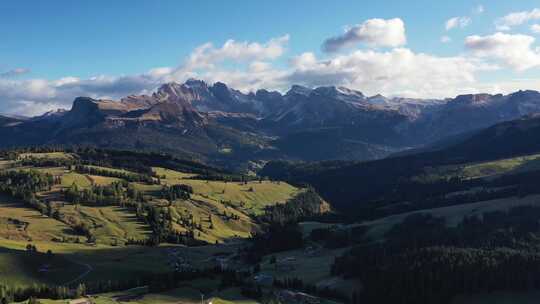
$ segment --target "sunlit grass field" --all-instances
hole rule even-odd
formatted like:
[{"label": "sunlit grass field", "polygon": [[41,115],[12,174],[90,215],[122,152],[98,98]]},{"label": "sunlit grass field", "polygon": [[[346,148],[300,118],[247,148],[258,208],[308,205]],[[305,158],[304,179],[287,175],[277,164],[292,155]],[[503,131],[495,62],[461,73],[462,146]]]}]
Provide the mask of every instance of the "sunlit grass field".
[{"label": "sunlit grass field", "polygon": [[[74,235],[73,230],[68,226],[54,219],[42,215],[34,209],[28,207],[22,202],[13,198],[0,194],[0,238],[9,240],[32,241],[49,241],[54,238],[60,238],[63,236]],[[25,223],[22,225],[15,225],[13,220],[17,220]]]},{"label": "sunlit grass field", "polygon": [[284,203],[300,191],[300,190],[284,182],[260,181],[251,181],[245,184],[241,182],[208,181],[202,180],[191,179],[192,175],[164,169],[160,168],[154,168],[155,172],[160,176],[165,176],[162,182],[169,185],[176,184],[186,184],[193,187],[194,193],[210,200],[231,202],[236,205],[244,204],[243,208],[253,214],[261,214],[266,206],[278,203]]},{"label": "sunlit grass field", "polygon": [[[77,173],[66,167],[19,167],[11,170],[35,170],[61,177],[61,184],[46,192],[37,194],[39,198],[51,201],[62,214],[62,221],[42,215],[22,202],[6,196],[0,196],[0,285],[3,279],[20,286],[26,286],[33,283],[52,283],[57,284],[70,282],[82,275],[79,281],[92,282],[106,278],[112,280],[124,280],[146,273],[165,273],[173,270],[167,262],[169,249],[181,247],[184,256],[198,267],[213,267],[214,255],[218,252],[234,252],[238,245],[236,241],[250,236],[260,228],[252,216],[256,214],[261,214],[266,206],[285,202],[302,190],[283,182],[256,181],[247,183],[195,180],[193,174],[158,168],[154,168],[161,179],[161,185],[137,183],[129,183],[142,192],[153,203],[169,210],[175,220],[174,227],[179,232],[186,230],[175,221],[190,214],[201,227],[194,230],[195,238],[212,244],[229,241],[230,245],[220,247],[213,245],[197,247],[188,247],[163,245],[158,247],[124,246],[128,239],[146,239],[150,233],[149,225],[137,218],[133,210],[112,206],[73,205],[62,201],[62,190],[75,184],[80,189],[87,189],[95,185],[107,185],[123,179],[110,177]],[[191,199],[168,202],[159,198],[159,193],[164,185],[187,184],[195,188]],[[174,291],[169,294],[148,295],[140,299],[140,303],[172,303],[197,301],[199,296],[192,299],[185,290],[179,290],[177,295]],[[96,239],[96,244],[87,244],[85,236],[77,235],[72,227],[72,223],[83,223],[92,230],[92,234]],[[255,303],[238,296],[238,291],[230,291],[222,297],[216,297],[214,303]],[[44,254],[28,257],[26,250],[28,243],[36,246],[39,252],[44,253],[51,249],[55,258],[48,263]],[[53,158],[71,158],[76,156],[64,153],[30,153],[20,157]],[[123,169],[96,167],[98,169],[122,173],[134,173]],[[39,271],[42,265],[49,264],[53,271],[46,275]],[[114,301],[101,296],[95,303]],[[12,162],[2,161],[6,166]]]}]

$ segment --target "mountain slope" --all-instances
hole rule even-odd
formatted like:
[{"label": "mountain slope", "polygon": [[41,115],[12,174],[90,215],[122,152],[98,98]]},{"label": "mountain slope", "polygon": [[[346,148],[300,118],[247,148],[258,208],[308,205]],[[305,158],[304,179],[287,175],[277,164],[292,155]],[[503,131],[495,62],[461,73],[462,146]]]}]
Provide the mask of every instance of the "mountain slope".
[{"label": "mountain slope", "polygon": [[22,120],[6,116],[4,116],[0,115],[0,127],[6,127],[15,125],[22,122]]},{"label": "mountain slope", "polygon": [[[308,183],[315,187],[324,198],[343,211],[354,211],[366,217],[383,214],[390,210],[374,212],[385,205],[414,210],[414,204],[431,197],[435,199],[440,191],[460,191],[493,184],[496,189],[501,187],[510,194],[515,194],[514,190],[529,187],[527,183],[536,179],[540,172],[535,169],[530,172],[508,172],[511,176],[492,181],[473,181],[459,169],[474,164],[536,153],[540,153],[540,116],[535,116],[498,124],[476,133],[464,141],[438,151],[402,156],[367,162],[327,162],[307,164],[295,164],[284,162],[271,162],[264,167],[260,174],[274,178],[284,179],[294,183]],[[428,200],[427,205],[443,202],[446,198]],[[503,188],[512,184],[514,188]],[[516,189],[515,184],[523,184]]]},{"label": "mountain slope", "polygon": [[169,83],[163,85],[150,95],[131,95],[117,101],[92,99],[87,97],[76,98],[70,110],[53,112],[27,119],[0,117],[0,147],[43,145],[91,145],[101,147],[161,151],[237,168],[277,159],[313,161],[328,160],[366,160],[379,159],[413,147],[424,151],[449,146],[437,144],[441,142],[455,143],[465,133],[471,133],[497,123],[540,112],[540,93],[533,91],[521,91],[508,95],[491,95],[487,94],[465,95],[443,100],[431,99],[389,98],[379,95],[368,97],[360,92],[342,87],[325,86],[313,89],[295,85],[285,94],[264,90],[253,93],[244,93],[219,82],[212,85],[192,79],[183,84]]}]

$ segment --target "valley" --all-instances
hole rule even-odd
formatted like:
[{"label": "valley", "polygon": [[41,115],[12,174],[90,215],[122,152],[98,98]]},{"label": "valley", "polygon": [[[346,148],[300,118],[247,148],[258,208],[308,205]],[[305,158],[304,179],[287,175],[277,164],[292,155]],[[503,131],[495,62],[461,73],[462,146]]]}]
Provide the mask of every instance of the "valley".
[{"label": "valley", "polygon": [[[288,302],[294,297],[314,297],[321,303],[341,303],[375,295],[382,285],[403,283],[399,281],[373,280],[381,271],[408,277],[395,261],[408,258],[403,250],[426,262],[422,271],[435,272],[431,257],[440,255],[461,261],[464,265],[486,255],[497,261],[502,273],[506,271],[507,259],[517,259],[520,254],[532,255],[524,263],[536,263],[535,238],[540,194],[534,184],[538,171],[539,150],[529,154],[513,154],[497,159],[485,154],[483,159],[471,154],[464,158],[453,158],[448,155],[462,155],[463,143],[445,149],[366,162],[335,161],[312,163],[269,162],[257,175],[236,173],[163,154],[89,148],[62,149],[40,148],[2,151],[0,174],[0,248],[0,267],[2,292],[13,299],[25,299],[23,291],[37,295],[46,303],[85,296],[96,303],[136,302],[147,303],[197,302],[201,292],[217,303],[260,303],[272,298]],[[461,302],[483,296],[484,288],[466,292],[458,288],[447,292],[457,297],[437,295],[439,300]],[[362,200],[341,204],[340,197],[349,191]],[[519,282],[511,281],[512,290],[521,290],[520,297],[529,298]],[[368,261],[382,252],[382,269]],[[40,293],[31,290],[37,284],[44,287]],[[404,294],[387,293],[385,299]],[[508,290],[506,286],[499,284],[497,288]],[[423,296],[415,292],[411,299]]]},{"label": "valley", "polygon": [[0,304],[538,304],[540,295],[540,9],[538,1],[358,1],[140,0],[136,1],[4,0],[0,2],[0,237]]}]

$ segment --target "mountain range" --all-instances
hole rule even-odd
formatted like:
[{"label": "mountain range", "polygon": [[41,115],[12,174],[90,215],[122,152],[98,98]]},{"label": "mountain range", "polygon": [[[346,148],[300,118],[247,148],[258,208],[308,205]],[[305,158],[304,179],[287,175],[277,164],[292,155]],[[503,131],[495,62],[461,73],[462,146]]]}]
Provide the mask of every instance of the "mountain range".
[{"label": "mountain range", "polygon": [[0,116],[0,147],[39,145],[91,145],[100,147],[145,150],[155,150],[235,168],[242,165],[255,165],[267,160],[282,159],[311,161],[341,159],[346,160],[368,160],[381,158],[411,148],[428,147],[442,141],[473,134],[479,130],[501,122],[513,120],[540,112],[540,93],[536,91],[519,91],[508,95],[472,94],[443,99],[390,98],[380,95],[369,97],[360,92],[343,87],[330,86],[311,88],[295,85],[285,94],[276,91],[260,90],[246,94],[220,82],[210,85],[203,81],[191,79],[182,84],[167,82],[150,95],[133,95],[117,100],[99,100],[86,97],[76,97],[70,110],[60,110],[29,118]]}]

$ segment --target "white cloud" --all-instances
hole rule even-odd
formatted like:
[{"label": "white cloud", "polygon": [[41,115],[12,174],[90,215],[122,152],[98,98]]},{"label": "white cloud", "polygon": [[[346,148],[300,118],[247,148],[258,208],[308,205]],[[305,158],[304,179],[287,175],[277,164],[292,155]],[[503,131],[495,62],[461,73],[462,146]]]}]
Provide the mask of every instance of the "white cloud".
[{"label": "white cloud", "polygon": [[0,73],[0,78],[6,78],[18,76],[30,73],[30,69],[24,68],[16,68],[11,70],[3,72]]},{"label": "white cloud", "polygon": [[195,49],[191,54],[186,65],[190,68],[211,68],[214,64],[229,60],[240,62],[245,61],[275,59],[281,56],[285,50],[285,46],[289,40],[289,35],[285,35],[280,37],[272,39],[263,44],[252,42],[237,42],[233,40],[228,40],[221,48],[215,48],[212,43],[207,43]]},{"label": "white cloud", "polygon": [[[177,68],[164,67],[153,69],[143,74],[117,77],[99,76],[86,79],[67,77],[51,81],[37,79],[25,81],[0,79],[0,100],[5,101],[0,106],[0,112],[7,112],[30,115],[38,114],[59,107],[69,108],[73,99],[78,96],[89,96],[95,98],[107,97],[117,99],[126,95],[150,92],[162,83],[168,81],[184,81],[191,77],[199,78],[211,83],[222,81],[235,88],[245,91],[255,90],[261,88],[287,90],[291,84],[298,83],[310,86],[325,85],[343,85],[372,94],[379,93],[412,97],[445,97],[462,93],[474,85],[476,72],[485,69],[482,63],[462,57],[439,57],[427,54],[417,53],[405,48],[395,48],[388,51],[360,50],[319,59],[312,51],[293,57],[287,66],[278,68],[273,60],[257,60],[245,61],[246,65],[236,66],[212,64],[210,68],[201,68],[199,64],[192,70],[190,60],[194,56],[189,56],[185,64]],[[253,58],[272,58],[273,56],[255,56],[249,55]]]},{"label": "white cloud", "polygon": [[170,67],[158,67],[160,68],[155,68],[149,71],[148,73],[151,77],[160,78],[168,75],[172,73],[173,71],[174,70]]},{"label": "white cloud", "polygon": [[345,30],[345,32],[341,35],[329,38],[324,41],[322,48],[325,52],[335,52],[345,47],[351,46],[357,43],[364,43],[369,46],[374,47],[398,47],[406,44],[405,24],[400,18],[388,19],[388,20],[376,18],[367,20],[361,24],[359,24]]},{"label": "white cloud", "polygon": [[524,78],[512,78],[510,79],[501,81],[480,83],[476,86],[477,92],[479,91],[492,94],[498,94],[500,93],[507,94],[515,92],[519,90],[528,89],[533,89],[540,90],[540,79]]},{"label": "white cloud", "polygon": [[530,28],[532,32],[536,34],[540,34],[540,24],[532,24]]},{"label": "white cloud", "polygon": [[485,12],[485,7],[483,5],[479,5],[477,6],[473,9],[473,12],[476,14],[481,14]]},{"label": "white cloud", "polygon": [[[287,65],[280,61],[285,53],[289,39],[288,35],[261,42],[238,42],[230,40],[220,46],[207,43],[195,49],[179,67],[158,67],[141,74],[118,76],[101,75],[85,79],[74,77],[64,77],[57,80],[0,78],[0,112],[34,115],[60,107],[69,108],[74,98],[80,96],[117,99],[132,94],[150,93],[164,82],[173,81],[181,82],[193,77],[212,83],[220,81],[245,92],[262,88],[285,91],[294,83],[310,86],[329,85],[342,85],[373,95],[379,93],[394,96],[436,98],[483,91],[507,90],[511,88],[540,88],[537,81],[521,81],[486,83],[477,81],[477,76],[484,71],[496,68],[491,62],[502,63],[516,70],[524,70],[540,65],[539,51],[533,48],[534,38],[526,35],[511,35],[499,33],[489,36],[471,36],[466,39],[466,45],[470,52],[459,56],[444,57],[417,52],[401,47],[391,48],[387,50],[373,49],[358,49],[347,52],[317,56],[314,52],[306,52],[289,58]],[[365,34],[363,43],[369,43]],[[441,41],[448,41],[443,35]]]},{"label": "white cloud", "polygon": [[256,73],[267,71],[272,69],[271,63],[270,63],[262,61],[255,61],[249,64],[249,71],[255,73]]},{"label": "white cloud", "polygon": [[[195,49],[184,64],[170,71],[164,71],[165,73],[159,77],[162,82],[169,81],[175,81],[182,82],[190,78],[199,78],[211,83],[219,81],[225,82],[229,85],[238,89],[246,91],[253,90],[264,87],[275,88],[281,85],[279,78],[282,77],[284,72],[276,69],[272,66],[272,62],[282,56],[286,50],[286,46],[289,40],[289,35],[285,35],[280,37],[271,39],[267,43],[245,42],[236,42],[233,40],[228,40],[222,47],[216,48],[211,43],[207,43]],[[226,68],[220,64],[227,61],[231,61],[241,64]]]},{"label": "white cloud", "polygon": [[[268,40],[267,43],[226,41],[221,47],[215,47],[210,42],[195,49],[188,57],[185,63],[178,67],[159,67],[142,74],[122,76],[115,76],[101,75],[85,79],[74,77],[65,77],[55,80],[34,79],[28,80],[17,80],[6,77],[0,77],[0,112],[18,113],[28,115],[35,115],[56,108],[69,108],[74,98],[78,96],[86,96],[94,98],[107,98],[118,99],[127,95],[149,93],[164,82],[173,81],[178,81],[182,82],[193,77],[200,78],[209,82],[224,81],[231,85],[243,90],[251,90],[263,87],[275,88],[281,85],[280,80],[284,78],[284,71],[274,70],[270,61],[275,60],[284,53],[289,39],[288,35]],[[219,64],[228,61],[241,64],[226,68]]]},{"label": "white cloud", "polygon": [[449,19],[448,19],[445,24],[445,29],[448,31],[455,28],[464,28],[468,26],[471,22],[471,19],[468,17],[454,17]]},{"label": "white cloud", "polygon": [[23,100],[18,102],[15,106],[9,109],[5,114],[12,114],[23,115],[29,117],[37,116],[47,112],[56,110],[61,108],[65,105],[52,102],[46,102],[46,103],[31,101]]},{"label": "white cloud", "polygon": [[495,24],[497,29],[501,31],[506,31],[511,29],[512,27],[521,25],[531,20],[536,20],[540,19],[540,8],[536,8],[528,11],[513,12],[503,17],[496,20]]},{"label": "white cloud", "polygon": [[465,45],[474,55],[478,57],[496,60],[517,71],[523,71],[540,66],[540,52],[538,48],[532,48],[536,38],[531,36],[519,34],[507,34],[498,32],[494,34],[486,36],[477,36],[479,35],[468,36],[465,41]]},{"label": "white cloud", "polygon": [[440,42],[444,43],[448,43],[451,42],[452,39],[448,36],[445,35],[440,37]]},{"label": "white cloud", "polygon": [[293,70],[289,77],[289,82],[303,84],[308,86],[335,85],[341,85],[360,90],[370,95],[378,93],[411,97],[445,97],[463,93],[465,89],[475,84],[475,72],[488,68],[479,62],[462,57],[439,57],[421,53],[417,53],[405,48],[396,48],[386,52],[379,52],[372,50],[358,50],[349,54],[336,56],[330,59],[317,60],[312,53],[305,53],[295,58],[291,63]]},{"label": "white cloud", "polygon": [[56,80],[35,79],[27,80],[22,80],[0,79],[0,112],[12,112],[17,111],[21,114],[29,115],[50,110],[54,108],[66,108],[70,106],[74,98],[78,96],[87,96],[95,98],[113,97],[117,98],[134,93],[138,93],[155,88],[159,84],[158,79],[152,77],[148,74],[143,74],[139,75],[117,77],[105,76],[100,76],[82,80],[75,77],[67,77]]},{"label": "white cloud", "polygon": [[291,65],[298,69],[308,69],[313,66],[317,64],[317,59],[314,53],[310,52],[305,52],[298,56],[294,57],[291,61]]}]

